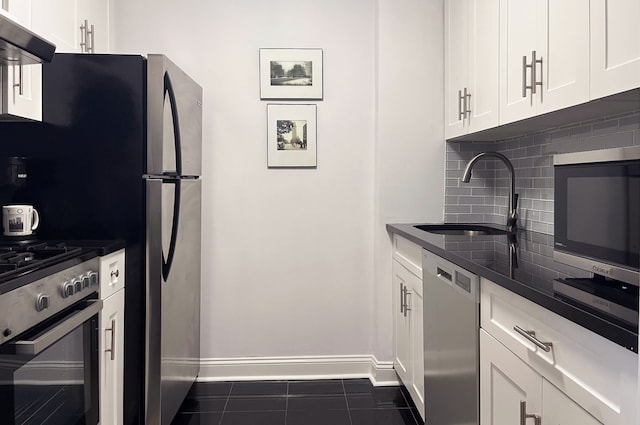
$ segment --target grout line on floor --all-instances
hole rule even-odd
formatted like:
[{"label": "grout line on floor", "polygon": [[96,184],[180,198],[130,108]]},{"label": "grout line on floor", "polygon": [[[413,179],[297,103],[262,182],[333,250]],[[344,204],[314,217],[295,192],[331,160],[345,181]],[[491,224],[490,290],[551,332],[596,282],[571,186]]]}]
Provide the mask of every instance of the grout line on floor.
[{"label": "grout line on floor", "polygon": [[289,395],[290,381],[287,381],[287,387],[285,401],[285,418],[284,425],[286,425],[288,420],[288,413]]},{"label": "grout line on floor", "polygon": [[349,406],[348,398],[346,393],[346,389],[344,384],[344,380],[342,379],[341,378],[341,382],[344,398],[345,396],[345,400],[347,408],[347,412],[349,417],[349,421],[351,425],[353,425],[353,421],[351,415],[351,410]]},{"label": "grout line on floor", "polygon": [[227,396],[224,407],[223,406],[223,411],[219,420],[218,425],[221,425],[229,402],[234,385],[234,382],[231,382],[231,386],[227,395]]}]

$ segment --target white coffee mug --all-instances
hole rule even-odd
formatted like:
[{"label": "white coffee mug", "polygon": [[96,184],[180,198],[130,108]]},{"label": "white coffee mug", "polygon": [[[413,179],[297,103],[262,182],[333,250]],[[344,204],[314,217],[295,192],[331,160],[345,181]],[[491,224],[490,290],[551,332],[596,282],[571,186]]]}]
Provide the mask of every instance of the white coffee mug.
[{"label": "white coffee mug", "polygon": [[4,233],[5,236],[27,236],[32,234],[39,224],[39,215],[36,209],[31,205],[7,205],[2,207],[2,213]]}]

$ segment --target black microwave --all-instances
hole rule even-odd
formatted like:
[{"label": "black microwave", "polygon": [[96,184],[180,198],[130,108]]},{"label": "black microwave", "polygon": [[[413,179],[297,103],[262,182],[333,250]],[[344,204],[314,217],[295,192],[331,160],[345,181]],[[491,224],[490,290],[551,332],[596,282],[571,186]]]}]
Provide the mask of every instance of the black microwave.
[{"label": "black microwave", "polygon": [[605,277],[640,286],[640,146],[554,155],[554,259],[558,261]]}]

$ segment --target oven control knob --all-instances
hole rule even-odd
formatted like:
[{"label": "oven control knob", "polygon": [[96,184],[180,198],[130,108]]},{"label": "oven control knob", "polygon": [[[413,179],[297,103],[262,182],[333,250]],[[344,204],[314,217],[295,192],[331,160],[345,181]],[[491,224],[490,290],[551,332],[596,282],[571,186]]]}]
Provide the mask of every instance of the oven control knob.
[{"label": "oven control knob", "polygon": [[73,281],[73,284],[75,288],[75,293],[76,293],[80,292],[83,288],[82,285],[82,281],[78,279],[77,279]]},{"label": "oven control knob", "polygon": [[90,280],[89,276],[84,276],[82,279],[82,288],[88,288],[90,285]]},{"label": "oven control knob", "polygon": [[39,294],[37,298],[36,305],[36,310],[38,311],[42,311],[45,309],[49,308],[50,304],[50,300],[48,295],[43,294]]},{"label": "oven control knob", "polygon": [[90,284],[93,285],[99,284],[98,273],[94,271],[91,272],[89,272],[88,276],[90,280]]},{"label": "oven control knob", "polygon": [[62,298],[66,298],[75,294],[75,288],[73,282],[68,281],[62,284]]}]

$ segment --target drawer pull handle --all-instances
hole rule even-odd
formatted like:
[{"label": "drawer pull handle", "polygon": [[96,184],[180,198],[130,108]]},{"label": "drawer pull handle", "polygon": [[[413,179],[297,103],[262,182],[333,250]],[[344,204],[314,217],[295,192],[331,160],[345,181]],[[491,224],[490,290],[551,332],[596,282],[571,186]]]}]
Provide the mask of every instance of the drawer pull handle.
[{"label": "drawer pull handle", "polygon": [[527,331],[516,325],[513,329],[519,334],[532,343],[541,349],[546,352],[550,352],[553,344],[549,342],[543,342],[539,340],[535,337],[535,331]]}]

